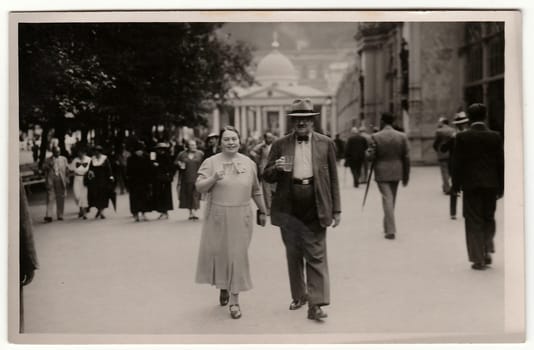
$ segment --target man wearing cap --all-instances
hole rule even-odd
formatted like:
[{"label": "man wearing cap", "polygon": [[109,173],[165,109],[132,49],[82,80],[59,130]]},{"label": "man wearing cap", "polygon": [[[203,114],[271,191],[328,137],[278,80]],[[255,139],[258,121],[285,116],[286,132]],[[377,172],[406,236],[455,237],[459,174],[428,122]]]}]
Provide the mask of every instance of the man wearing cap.
[{"label": "man wearing cap", "polygon": [[396,227],[394,215],[394,211],[399,181],[402,181],[403,186],[407,186],[409,179],[410,168],[409,149],[407,137],[403,132],[398,131],[393,128],[393,124],[395,117],[389,113],[383,113],[381,117],[382,129],[372,135],[372,141],[367,152],[370,159],[374,161],[375,178],[382,197],[382,202],[384,214],[383,226],[385,238],[390,240],[395,239]]},{"label": "man wearing cap", "polygon": [[438,123],[438,127],[435,133],[435,136],[433,144],[434,149],[437,153],[440,169],[442,181],[442,189],[443,193],[448,195],[450,191],[450,185],[449,160],[450,152],[443,146],[448,143],[454,134],[454,129],[449,126],[449,120],[444,117],[440,117]]},{"label": "man wearing cap", "polygon": [[472,268],[476,270],[485,270],[492,262],[491,255],[494,251],[494,238],[496,226],[495,219],[496,201],[504,195],[504,150],[502,138],[498,133],[489,129],[484,122],[486,118],[486,106],[480,103],[475,103],[468,107],[467,114],[470,124],[469,130],[457,134],[453,157],[453,192],[463,191],[463,215],[465,219],[466,240],[469,260],[473,263]]},{"label": "man wearing cap", "polygon": [[271,183],[276,183],[276,190],[272,198],[271,215],[272,224],[280,227],[283,242],[285,246],[292,299],[289,309],[296,310],[308,303],[308,318],[318,322],[328,316],[320,307],[330,304],[328,270],[326,248],[326,228],[331,225],[335,227],[339,225],[341,211],[338,178],[336,164],[336,150],[334,142],[330,138],[313,131],[314,117],[320,114],[313,111],[313,105],[308,98],[294,100],[289,116],[294,125],[294,131],[275,141],[272,146],[264,173],[265,180]]},{"label": "man wearing cap", "polygon": [[[453,173],[452,165],[453,163],[453,158],[455,139],[457,133],[461,132],[467,129],[469,120],[463,111],[456,114],[454,119],[452,123],[456,129],[455,132],[448,142],[441,147],[449,152],[449,161],[448,166],[449,170],[449,174]],[[457,204],[458,193],[450,190],[450,203],[449,210],[451,220],[456,220]]]}]

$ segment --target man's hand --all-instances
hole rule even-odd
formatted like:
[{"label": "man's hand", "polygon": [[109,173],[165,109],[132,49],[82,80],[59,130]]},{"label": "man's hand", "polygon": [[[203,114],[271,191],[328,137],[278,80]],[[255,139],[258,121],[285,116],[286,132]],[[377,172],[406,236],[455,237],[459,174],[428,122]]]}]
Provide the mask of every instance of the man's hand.
[{"label": "man's hand", "polygon": [[280,171],[284,171],[285,158],[283,156],[279,158],[275,161],[275,168]]},{"label": "man's hand", "polygon": [[258,219],[258,224],[263,227],[266,225],[266,214],[264,213],[260,213]]},{"label": "man's hand", "polygon": [[34,276],[34,270],[29,270],[22,274],[21,281],[20,281],[22,286],[24,286],[28,284],[33,280]]},{"label": "man's hand", "polygon": [[333,216],[333,222],[332,226],[333,228],[337,227],[340,223],[341,220],[340,213],[334,213]]}]

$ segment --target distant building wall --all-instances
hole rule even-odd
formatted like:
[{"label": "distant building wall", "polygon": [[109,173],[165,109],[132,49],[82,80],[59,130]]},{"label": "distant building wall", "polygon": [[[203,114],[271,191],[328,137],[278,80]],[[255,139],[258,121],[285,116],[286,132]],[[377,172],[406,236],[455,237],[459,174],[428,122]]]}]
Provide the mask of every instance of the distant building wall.
[{"label": "distant building wall", "polygon": [[336,95],[338,128],[337,131],[340,135],[342,139],[347,139],[349,136],[351,128],[355,126],[359,127],[361,124],[361,109],[360,105],[361,101],[360,96],[360,82],[359,84],[360,71],[356,66],[352,66],[347,72],[341,81],[337,90]]}]

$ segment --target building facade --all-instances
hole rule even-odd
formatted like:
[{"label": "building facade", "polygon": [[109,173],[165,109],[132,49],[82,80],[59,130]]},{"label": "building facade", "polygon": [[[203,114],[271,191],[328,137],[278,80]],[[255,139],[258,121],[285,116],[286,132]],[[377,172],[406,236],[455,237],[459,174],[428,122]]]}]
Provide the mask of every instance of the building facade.
[{"label": "building facade", "polygon": [[233,96],[226,105],[216,106],[209,121],[209,129],[213,132],[218,132],[223,125],[233,125],[239,130],[243,141],[251,137],[259,139],[264,132],[269,131],[279,136],[283,135],[292,129],[288,119],[287,114],[292,103],[297,97],[311,97],[315,110],[322,113],[316,120],[316,130],[325,133],[335,133],[336,125],[336,115],[333,96],[325,91],[302,83],[302,78],[300,73],[293,63],[291,59],[279,50],[279,44],[275,37],[272,46],[272,50],[266,54],[257,62],[255,76],[256,84],[245,88],[237,86],[232,91]]},{"label": "building facade", "polygon": [[503,133],[504,129],[504,23],[419,22],[405,23],[375,23],[360,23],[355,37],[358,50],[353,66],[345,76],[336,93],[337,109],[339,113],[337,122],[343,135],[352,126],[364,126],[370,131],[379,126],[381,112],[390,112],[397,116],[397,126],[405,131],[410,139],[411,157],[415,163],[431,164],[436,162],[436,155],[432,147],[433,138],[438,119],[442,117],[453,118],[454,114],[473,102],[482,102],[488,106],[490,127]]}]

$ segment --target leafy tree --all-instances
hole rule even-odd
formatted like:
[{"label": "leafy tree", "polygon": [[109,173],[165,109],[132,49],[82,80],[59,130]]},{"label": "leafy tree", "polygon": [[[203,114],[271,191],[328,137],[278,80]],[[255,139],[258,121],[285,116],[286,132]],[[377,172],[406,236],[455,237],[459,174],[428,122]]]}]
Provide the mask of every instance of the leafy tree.
[{"label": "leafy tree", "polygon": [[[57,137],[62,140],[67,126],[80,129],[85,133],[90,129],[96,129],[98,142],[107,139],[114,130],[133,129],[139,134],[148,134],[154,124],[158,124],[194,127],[206,123],[204,115],[216,103],[223,103],[231,87],[236,84],[250,84],[252,79],[247,70],[252,57],[250,48],[242,42],[234,42],[220,32],[222,23],[41,23],[39,24],[19,24],[20,122],[22,128],[35,123],[43,124],[44,134],[53,129]],[[66,114],[74,116],[71,122],[65,118]]]}]

